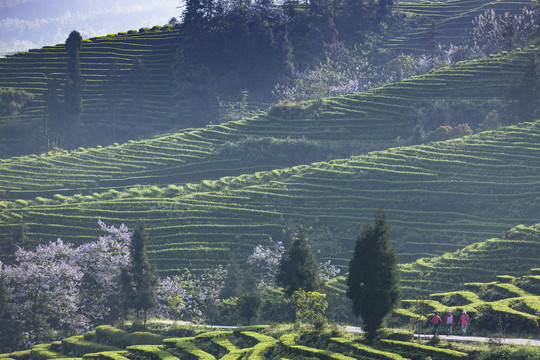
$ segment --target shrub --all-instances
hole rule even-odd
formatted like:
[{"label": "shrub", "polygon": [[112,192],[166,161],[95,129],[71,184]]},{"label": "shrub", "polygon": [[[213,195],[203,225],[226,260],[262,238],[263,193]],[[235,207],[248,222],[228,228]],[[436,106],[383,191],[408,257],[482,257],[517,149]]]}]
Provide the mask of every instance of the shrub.
[{"label": "shrub", "polygon": [[376,331],[376,338],[379,339],[386,339],[402,341],[409,341],[413,340],[414,336],[414,332],[402,329],[381,328]]},{"label": "shrub", "polygon": [[84,340],[82,335],[77,336],[73,336],[62,340],[62,353],[65,354],[75,356],[81,356],[88,353],[93,353],[105,351],[121,351],[121,349],[114,346],[97,343]]},{"label": "shrub", "polygon": [[468,357],[467,353],[447,349],[443,349],[431,346],[408,342],[399,341],[395,340],[383,339],[381,341],[385,347],[390,349],[394,352],[400,353],[409,358],[420,358],[425,359],[428,355],[435,359],[442,360],[453,360]]},{"label": "shrub", "polygon": [[441,141],[446,140],[450,138],[450,134],[452,130],[452,126],[439,126],[438,128],[428,133],[426,137],[426,142]]}]

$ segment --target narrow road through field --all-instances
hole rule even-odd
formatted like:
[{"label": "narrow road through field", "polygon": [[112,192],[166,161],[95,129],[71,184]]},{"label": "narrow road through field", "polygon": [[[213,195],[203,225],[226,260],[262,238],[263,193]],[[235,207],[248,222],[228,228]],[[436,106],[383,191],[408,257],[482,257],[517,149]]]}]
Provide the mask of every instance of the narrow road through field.
[{"label": "narrow road through field", "polygon": [[[475,342],[490,342],[496,344],[508,344],[526,346],[540,346],[540,340],[519,338],[500,338],[488,337],[466,336],[451,335],[449,336],[440,334],[440,340],[452,341]],[[347,332],[357,334],[363,333],[360,327],[344,326],[341,328]],[[199,325],[211,328],[221,328],[232,329],[238,326],[212,325]],[[429,339],[433,337],[433,335],[427,334],[416,334],[413,336],[417,339]],[[153,320],[152,322],[168,324],[172,324],[175,322],[171,320]],[[191,322],[177,321],[176,324],[187,325],[193,325]]]}]

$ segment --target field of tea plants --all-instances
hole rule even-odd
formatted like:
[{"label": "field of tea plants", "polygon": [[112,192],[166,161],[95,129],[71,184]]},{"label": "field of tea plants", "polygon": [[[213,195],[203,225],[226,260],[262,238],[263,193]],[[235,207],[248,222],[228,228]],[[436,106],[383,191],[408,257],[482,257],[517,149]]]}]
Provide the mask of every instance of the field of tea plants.
[{"label": "field of tea plants", "polygon": [[[172,104],[172,78],[170,68],[170,62],[178,43],[179,29],[158,26],[153,28],[92,38],[84,40],[80,54],[81,70],[84,81],[82,95],[84,110],[81,116],[81,123],[106,132],[127,132],[142,121],[152,123],[152,127],[165,131],[169,130],[183,110],[174,108]],[[61,101],[63,94],[62,85],[65,77],[67,57],[64,44],[60,44],[0,58],[0,88],[13,88],[29,91],[36,98],[15,117],[9,115],[0,117],[0,143],[4,147],[14,146],[18,148],[20,140],[12,134],[17,130],[23,136],[42,128],[45,115],[46,98],[55,94]],[[143,74],[133,72],[134,63],[139,60],[143,63]],[[127,109],[134,106],[135,101],[140,109],[139,117],[134,117]],[[113,102],[117,110],[116,119],[111,120]],[[144,87],[137,85],[139,81],[144,81]]]},{"label": "field of tea plants", "polygon": [[528,59],[539,50],[530,48],[503,56],[468,62],[376,89],[366,93],[329,99],[323,103],[276,106],[267,113],[248,119],[196,129],[188,129],[147,140],[137,141],[101,148],[78,149],[69,153],[65,152],[26,156],[0,160],[0,193],[4,199],[17,199],[32,200],[38,197],[68,196],[79,194],[84,197],[114,189],[119,191],[138,185],[178,185],[205,180],[216,180],[226,176],[235,176],[314,162],[348,157],[404,144],[401,134],[411,133],[415,124],[408,115],[416,108],[442,99],[475,101],[480,102],[492,99],[504,99],[508,92],[509,84],[522,78]]},{"label": "field of tea plants", "polygon": [[509,230],[503,238],[493,238],[486,241],[473,244],[459,250],[435,257],[419,259],[413,263],[401,265],[402,283],[405,298],[414,298],[418,296],[426,296],[434,292],[447,292],[461,289],[465,283],[495,281],[500,274],[505,274],[505,277],[499,277],[500,280],[507,279],[529,273],[530,269],[538,267],[540,255],[540,223],[530,226],[520,225]]},{"label": "field of tea plants", "polygon": [[537,336],[540,332],[539,324],[540,320],[540,273],[539,269],[534,269],[527,275],[521,276],[499,275],[496,281],[488,282],[477,282],[465,283],[461,291],[433,293],[428,296],[402,301],[402,309],[397,309],[394,313],[395,323],[408,324],[415,323],[419,328],[427,324],[427,317],[437,311],[442,314],[449,310],[455,315],[460,315],[464,309],[471,318],[471,327],[476,334],[497,331],[504,333],[516,333]]},{"label": "field of tea plants", "polygon": [[291,327],[277,331],[267,326],[257,326],[238,328],[231,330],[218,330],[203,332],[193,336],[179,337],[165,337],[148,332],[129,333],[109,326],[100,326],[94,331],[64,339],[53,343],[36,345],[30,350],[0,355],[0,359],[11,359],[20,360],[37,359],[41,360],[56,359],[115,360],[157,359],[168,360],[186,359],[193,360],[226,360],[249,359],[253,360],[274,359],[293,359],[310,358],[330,360],[374,359],[389,360],[407,360],[413,354],[415,359],[430,357],[447,360],[462,359],[469,355],[464,352],[411,342],[413,334],[409,332],[398,332],[386,331],[380,335],[387,335],[372,345],[366,345],[357,339],[360,337],[337,332],[292,331]]},{"label": "field of tea plants", "polygon": [[131,228],[139,218],[146,223],[150,234],[149,255],[163,273],[175,273],[186,267],[195,270],[206,269],[229,262],[232,253],[245,258],[257,244],[269,245],[272,240],[288,241],[288,229],[300,223],[311,229],[312,246],[340,266],[347,267],[355,239],[364,224],[370,222],[376,209],[385,208],[402,263],[423,257],[443,254],[491,237],[499,237],[516,224],[530,225],[538,222],[540,185],[539,146],[540,120],[502,128],[459,139],[409,147],[394,148],[361,156],[213,180],[204,180],[198,183],[164,187],[136,187],[123,191],[112,190],[102,193],[9,201],[0,201],[0,236],[6,236],[20,220],[28,225],[30,238],[48,241],[61,237],[64,241],[79,243],[96,238],[100,234],[96,223],[99,218],[111,226],[126,223]]}]

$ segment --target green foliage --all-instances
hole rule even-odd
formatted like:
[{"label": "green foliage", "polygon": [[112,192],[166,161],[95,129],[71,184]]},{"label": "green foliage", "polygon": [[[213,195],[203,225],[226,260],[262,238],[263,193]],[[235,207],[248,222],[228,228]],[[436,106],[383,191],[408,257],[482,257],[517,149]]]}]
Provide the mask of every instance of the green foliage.
[{"label": "green foliage", "polygon": [[492,347],[481,353],[476,356],[475,359],[480,360],[497,360],[501,359],[510,360],[535,359],[540,358],[540,349],[537,347],[517,347],[509,346],[500,346],[498,347]]},{"label": "green foliage", "polygon": [[410,358],[424,358],[431,355],[434,359],[449,360],[453,360],[468,357],[468,354],[463,352],[426,345],[415,343],[395,340],[383,339],[381,340],[388,352],[389,351],[396,352]]},{"label": "green foliage", "polygon": [[285,292],[290,298],[296,290],[302,289],[306,291],[314,291],[318,290],[320,286],[319,267],[318,263],[309,245],[306,231],[303,226],[299,226],[293,235],[291,244],[285,252],[280,260],[279,269],[276,278],[277,283],[285,288]]},{"label": "green foliage", "polygon": [[377,330],[381,327],[385,319],[401,299],[400,276],[397,266],[397,255],[390,238],[390,228],[386,221],[386,216],[384,210],[378,210],[373,224],[365,225],[361,233],[357,239],[353,257],[350,262],[347,284],[348,288],[347,295],[352,301],[353,313],[357,316],[361,316],[369,341],[374,338]]},{"label": "green foliage", "polygon": [[82,335],[77,336],[73,336],[62,340],[62,353],[67,355],[74,356],[81,356],[87,353],[92,353],[104,351],[120,351],[121,349],[117,347],[84,340]]},{"label": "green foliage", "polygon": [[502,126],[502,124],[500,121],[500,117],[496,110],[492,110],[491,112],[487,113],[483,121],[479,124],[480,130],[485,131],[490,130],[494,130]]},{"label": "green foliage", "polygon": [[79,32],[74,30],[70,34],[65,43],[65,46],[67,54],[67,67],[66,78],[64,86],[64,93],[66,114],[67,118],[65,120],[70,126],[79,120],[79,116],[82,111],[82,94],[83,80],[82,76],[79,56],[82,46],[82,37]]},{"label": "green foliage", "polygon": [[386,339],[404,341],[412,341],[414,337],[414,333],[411,331],[401,329],[383,328],[376,330],[376,338],[379,339]]},{"label": "green foliage", "polygon": [[113,346],[125,348],[126,346],[139,344],[148,345],[158,345],[162,343],[164,336],[148,332],[139,332],[129,333],[123,330],[115,328],[109,325],[101,325],[96,328],[96,342]]},{"label": "green foliage", "polygon": [[326,294],[322,294],[317,292],[311,291],[307,292],[301,289],[294,291],[291,298],[295,311],[297,320],[309,323],[315,325],[315,321],[320,321],[320,318],[324,316],[324,313],[328,306],[328,303],[326,299]]},{"label": "green foliage", "polygon": [[18,114],[30,101],[34,99],[34,95],[26,91],[12,88],[0,88],[0,116],[13,116]]},{"label": "green foliage", "polygon": [[139,312],[142,310],[144,314],[144,328],[146,325],[147,311],[157,305],[156,290],[158,283],[158,279],[155,267],[148,261],[146,248],[148,243],[148,234],[142,222],[138,222],[137,227],[132,235],[130,247],[131,265],[129,269],[123,269],[122,272],[120,282],[121,295],[124,305],[128,308],[134,309],[139,319]]},{"label": "green foliage", "polygon": [[258,292],[254,292],[250,293],[247,293],[240,296],[237,304],[240,317],[246,320],[248,325],[250,325],[251,321],[257,318],[263,305],[263,300],[261,294]]}]

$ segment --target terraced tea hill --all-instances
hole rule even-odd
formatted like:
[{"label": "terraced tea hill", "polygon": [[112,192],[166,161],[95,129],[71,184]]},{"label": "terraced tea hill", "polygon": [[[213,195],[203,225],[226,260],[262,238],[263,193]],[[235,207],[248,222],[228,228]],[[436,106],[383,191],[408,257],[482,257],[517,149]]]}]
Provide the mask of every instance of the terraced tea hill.
[{"label": "terraced tea hill", "polygon": [[464,283],[475,282],[484,282],[495,281],[497,274],[506,274],[512,276],[520,276],[529,272],[531,268],[538,266],[538,259],[540,259],[540,224],[529,226],[520,225],[508,231],[503,239],[496,238],[473,244],[452,253],[447,253],[441,256],[430,258],[422,258],[410,264],[401,265],[402,283],[405,298],[414,298],[418,296],[426,296],[433,292],[452,291],[462,288]]},{"label": "terraced tea hill", "polygon": [[396,7],[398,11],[410,16],[417,16],[424,17],[422,24],[405,35],[389,40],[385,47],[392,50],[397,54],[426,54],[431,51],[430,37],[434,37],[436,44],[448,45],[452,44],[457,45],[463,44],[469,36],[473,26],[472,22],[474,18],[488,9],[493,9],[499,16],[507,12],[511,15],[519,15],[524,7],[533,5],[532,1],[482,1],[460,0],[453,0],[444,2],[398,2]]},{"label": "terraced tea hill", "polygon": [[[419,259],[411,263],[399,265],[401,273],[401,283],[404,299],[424,298],[435,292],[442,292],[457,291],[463,288],[465,283],[480,282],[490,282],[499,279],[510,279],[530,273],[532,268],[532,275],[540,275],[538,269],[534,269],[538,264],[540,256],[540,224],[535,224],[531,226],[519,225],[506,232],[506,236],[502,239],[494,238],[467,246],[454,252],[446,253],[440,256]],[[345,276],[339,276],[328,282],[328,286],[344,296],[347,288]],[[508,274],[502,277],[498,274]]]},{"label": "terraced tea hill", "polygon": [[[84,81],[82,96],[83,102],[82,125],[102,130],[104,134],[117,133],[119,138],[125,138],[132,128],[138,125],[151,123],[156,130],[168,131],[181,115],[173,106],[170,62],[178,43],[179,30],[168,27],[155,27],[150,30],[141,29],[139,33],[134,31],[84,40],[80,54],[81,70]],[[24,153],[21,140],[13,132],[19,133],[23,140],[37,129],[42,129],[45,115],[46,98],[55,92],[62,101],[62,85],[65,77],[67,57],[64,44],[60,44],[0,58],[0,88],[7,87],[25,90],[35,95],[35,99],[15,118],[8,116],[0,117],[0,143],[2,152],[16,153],[15,148]],[[145,70],[136,74],[132,69],[139,58]],[[115,118],[113,122],[113,102],[116,109]],[[144,80],[144,86],[137,85]],[[59,139],[65,144],[67,139]],[[134,115],[133,108],[139,113]]]},{"label": "terraced tea hill", "polygon": [[138,188],[123,192],[114,191],[88,196],[56,197],[51,200],[42,198],[31,201],[2,202],[0,236],[6,236],[17,222],[23,221],[28,225],[30,238],[48,241],[61,237],[64,241],[80,243],[99,236],[96,220],[100,219],[111,225],[124,223],[132,227],[139,218],[146,223],[150,234],[149,255],[163,273],[173,273],[186,267],[195,270],[209,268],[229,262],[232,250],[239,250],[240,257],[246,257],[257,244],[270,244],[270,239],[288,241],[284,231],[299,222],[311,228],[312,245],[325,257],[333,259],[338,265],[347,266],[355,240],[364,224],[371,222],[375,209],[385,207],[401,261],[406,262],[422,257],[444,254],[472,243],[502,234],[516,224],[533,224],[538,222],[540,185],[539,120],[463,138],[419,146],[396,148],[351,158],[233,177],[181,186]]},{"label": "terraced tea hill", "polygon": [[150,359],[173,360],[183,359],[196,360],[228,360],[249,359],[253,360],[274,359],[291,359],[310,358],[330,360],[374,359],[391,360],[408,360],[407,354],[414,354],[416,358],[432,357],[439,359],[452,360],[467,357],[467,353],[411,342],[413,333],[401,332],[388,332],[389,337],[396,337],[397,333],[403,340],[384,339],[369,346],[355,340],[353,336],[331,332],[322,333],[310,331],[300,332],[293,332],[289,329],[285,335],[276,334],[270,327],[260,326],[205,332],[195,336],[162,339],[159,343],[154,342],[161,337],[150,333],[137,333],[129,334],[109,326],[99,326],[97,330],[49,344],[36,345],[30,350],[16,353],[0,354],[0,359],[14,359],[19,360],[38,359],[43,360],[64,358],[92,360],[127,360]]},{"label": "terraced tea hill", "polygon": [[268,113],[249,119],[196,129],[190,129],[152,139],[103,148],[81,149],[68,153],[36,155],[0,160],[0,192],[5,199],[33,199],[37,197],[51,197],[55,194],[66,195],[81,194],[85,196],[111,189],[119,190],[140,184],[162,185],[215,180],[225,176],[234,176],[336,158],[341,158],[402,144],[401,136],[412,131],[413,125],[407,114],[423,105],[443,99],[477,101],[506,97],[509,84],[523,77],[524,69],[529,57],[539,51],[533,48],[503,56],[464,63],[425,75],[382,87],[366,93],[330,99],[323,104],[318,103],[295,106],[277,106]]},{"label": "terraced tea hill", "polygon": [[412,300],[404,300],[402,304],[403,308],[395,310],[394,317],[397,323],[404,323],[419,322],[419,326],[425,322],[427,316],[436,311],[443,313],[449,310],[456,316],[461,314],[464,309],[470,317],[471,323],[469,331],[478,332],[500,331],[524,334],[539,335],[540,331],[539,323],[540,319],[540,276],[532,274],[520,277],[506,275],[498,277],[497,281],[487,283],[477,282],[464,284],[464,290],[431,294],[428,298]]}]

